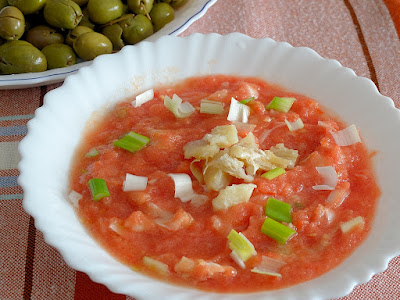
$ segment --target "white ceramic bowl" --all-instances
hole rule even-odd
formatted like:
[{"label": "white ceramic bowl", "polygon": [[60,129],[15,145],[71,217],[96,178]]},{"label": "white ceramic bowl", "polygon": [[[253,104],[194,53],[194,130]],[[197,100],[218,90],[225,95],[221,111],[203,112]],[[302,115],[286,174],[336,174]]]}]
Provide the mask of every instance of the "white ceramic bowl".
[{"label": "white ceramic bowl", "polygon": [[[87,62],[80,62],[72,66],[64,68],[49,70],[44,72],[9,75],[0,75],[0,89],[9,89],[26,88],[61,82],[68,76],[77,72],[80,68],[91,64],[91,61]],[[175,19],[153,35],[146,39],[148,41],[154,41],[158,38],[165,35],[171,35],[176,36],[184,31],[194,22],[203,16],[206,12],[217,0],[190,0],[183,6],[177,10],[175,14]]]},{"label": "white ceramic bowl", "polygon": [[238,33],[222,36],[216,34],[204,35],[196,34],[185,38],[166,36],[154,42],[143,42],[134,47],[127,47],[117,54],[98,57],[90,66],[82,68],[77,74],[68,77],[62,86],[48,93],[45,97],[44,105],[36,111],[35,116],[28,124],[28,136],[20,143],[21,161],[19,182],[24,191],[24,209],[35,218],[35,226],[44,233],[45,240],[61,252],[66,262],[73,268],[87,273],[93,280],[105,284],[111,291],[133,296],[138,299],[247,299],[249,294],[218,294],[180,287],[157,281],[135,272],[118,262],[96,244],[79,222],[71,206],[66,199],[68,192],[68,176],[71,159],[87,121],[93,112],[161,83],[171,83],[190,76],[210,74],[226,74],[256,76],[294,92],[304,94],[317,100],[348,123],[357,125],[369,149],[378,151],[374,159],[377,176],[382,191],[373,228],[368,238],[344,263],[322,276],[315,279],[286,289],[252,294],[252,299],[319,299],[342,296],[349,293],[356,284],[366,282],[376,273],[383,271],[391,258],[400,253],[400,237],[394,229],[400,226],[398,195],[400,191],[398,181],[400,177],[400,116],[391,99],[381,95],[369,79],[357,77],[353,71],[340,65],[337,61],[324,59],[309,48],[295,48],[286,43],[279,43],[269,39],[256,40]]}]

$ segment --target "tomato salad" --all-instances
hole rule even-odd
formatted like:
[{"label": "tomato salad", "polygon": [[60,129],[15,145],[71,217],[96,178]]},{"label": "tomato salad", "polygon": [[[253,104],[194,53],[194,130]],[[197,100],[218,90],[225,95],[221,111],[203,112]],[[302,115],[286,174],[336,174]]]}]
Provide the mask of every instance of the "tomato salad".
[{"label": "tomato salad", "polygon": [[335,267],[351,254],[366,237],[371,228],[380,191],[375,180],[371,159],[372,153],[366,149],[355,124],[347,125],[323,110],[315,100],[290,92],[259,79],[220,75],[189,78],[175,85],[160,87],[118,104],[86,132],[76,152],[70,175],[70,200],[75,206],[81,221],[93,237],[118,260],[136,270],[171,283],[217,292],[252,292],[282,288],[315,278]]}]

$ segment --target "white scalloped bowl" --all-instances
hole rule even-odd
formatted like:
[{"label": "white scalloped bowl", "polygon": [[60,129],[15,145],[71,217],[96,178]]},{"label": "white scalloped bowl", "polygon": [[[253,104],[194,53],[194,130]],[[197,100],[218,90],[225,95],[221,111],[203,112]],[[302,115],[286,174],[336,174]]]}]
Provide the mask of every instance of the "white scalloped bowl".
[{"label": "white scalloped bowl", "polygon": [[400,115],[392,100],[379,94],[374,84],[368,79],[357,77],[353,71],[340,65],[337,61],[324,59],[309,48],[295,48],[286,43],[279,43],[269,39],[256,40],[238,33],[225,36],[215,34],[205,35],[197,34],[183,38],[165,36],[154,42],[144,42],[134,47],[126,47],[120,53],[98,57],[92,65],[81,69],[78,73],[67,78],[62,86],[48,93],[45,97],[44,105],[36,111],[35,116],[28,124],[28,136],[20,143],[21,161],[19,182],[24,191],[24,209],[35,218],[35,226],[44,233],[45,240],[61,252],[66,262],[74,269],[85,272],[95,281],[104,284],[112,291],[143,299],[246,299],[250,294],[222,294],[210,293],[160,282],[136,272],[118,262],[100,247],[88,234],[79,221],[71,205],[67,202],[69,169],[74,150],[80,140],[82,131],[92,113],[129,96],[158,85],[172,83],[191,76],[211,74],[227,74],[259,77],[269,82],[277,84],[291,91],[312,97],[347,122],[357,124],[369,149],[379,151],[374,160],[377,176],[382,192],[372,230],[369,236],[345,262],[324,275],[310,281],[284,289],[251,294],[252,299],[322,299],[346,295],[358,284],[368,281],[373,275],[387,268],[389,260],[400,253],[400,236],[392,230],[400,227],[400,204],[398,200],[400,171]]},{"label": "white scalloped bowl", "polygon": [[[28,73],[9,75],[0,75],[0,89],[9,89],[26,88],[61,82],[68,76],[77,72],[80,68],[91,64],[91,61],[84,61],[68,67],[49,70],[43,72],[33,73]],[[171,35],[176,36],[184,31],[194,22],[203,16],[206,12],[217,0],[190,0],[183,6],[176,11],[174,20],[146,39],[146,41],[153,41],[165,35]]]}]

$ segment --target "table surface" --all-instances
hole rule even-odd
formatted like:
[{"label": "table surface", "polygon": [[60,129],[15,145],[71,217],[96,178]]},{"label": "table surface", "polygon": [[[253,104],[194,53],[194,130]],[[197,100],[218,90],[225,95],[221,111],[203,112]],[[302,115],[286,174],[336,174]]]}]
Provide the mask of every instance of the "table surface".
[{"label": "table surface", "polygon": [[[390,97],[400,108],[400,46],[399,37],[396,27],[400,32],[400,0],[301,0],[295,1],[273,0],[219,0],[202,18],[190,26],[182,35],[185,36],[196,32],[205,33],[216,32],[222,34],[233,32],[241,32],[256,38],[270,37],[278,41],[285,41],[295,46],[306,46],[312,48],[325,58],[337,59],[341,64],[354,70],[357,75],[369,78],[373,81],[383,95]],[[105,286],[92,282],[87,275],[69,268],[55,249],[45,243],[42,233],[35,229],[34,220],[22,210],[23,190],[17,184],[19,154],[17,148],[19,143],[27,133],[26,123],[34,116],[35,110],[42,104],[45,93],[59,85],[46,86],[26,89],[0,91],[0,299],[133,299],[128,297],[111,293]],[[369,282],[359,285],[347,296],[341,299],[400,299],[400,256],[391,260],[387,270],[374,276]]]}]

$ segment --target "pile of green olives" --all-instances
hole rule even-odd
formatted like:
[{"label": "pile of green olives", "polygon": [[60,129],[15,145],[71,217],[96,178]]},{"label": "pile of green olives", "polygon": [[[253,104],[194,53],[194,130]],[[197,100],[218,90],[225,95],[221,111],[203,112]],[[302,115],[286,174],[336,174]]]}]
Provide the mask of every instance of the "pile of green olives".
[{"label": "pile of green olives", "polygon": [[76,64],[79,59],[89,61],[100,55],[119,51],[123,47],[128,44],[136,44],[159,30],[174,19],[176,10],[189,0],[0,0],[0,74],[15,74],[31,72],[41,72],[51,69],[66,67]]}]

